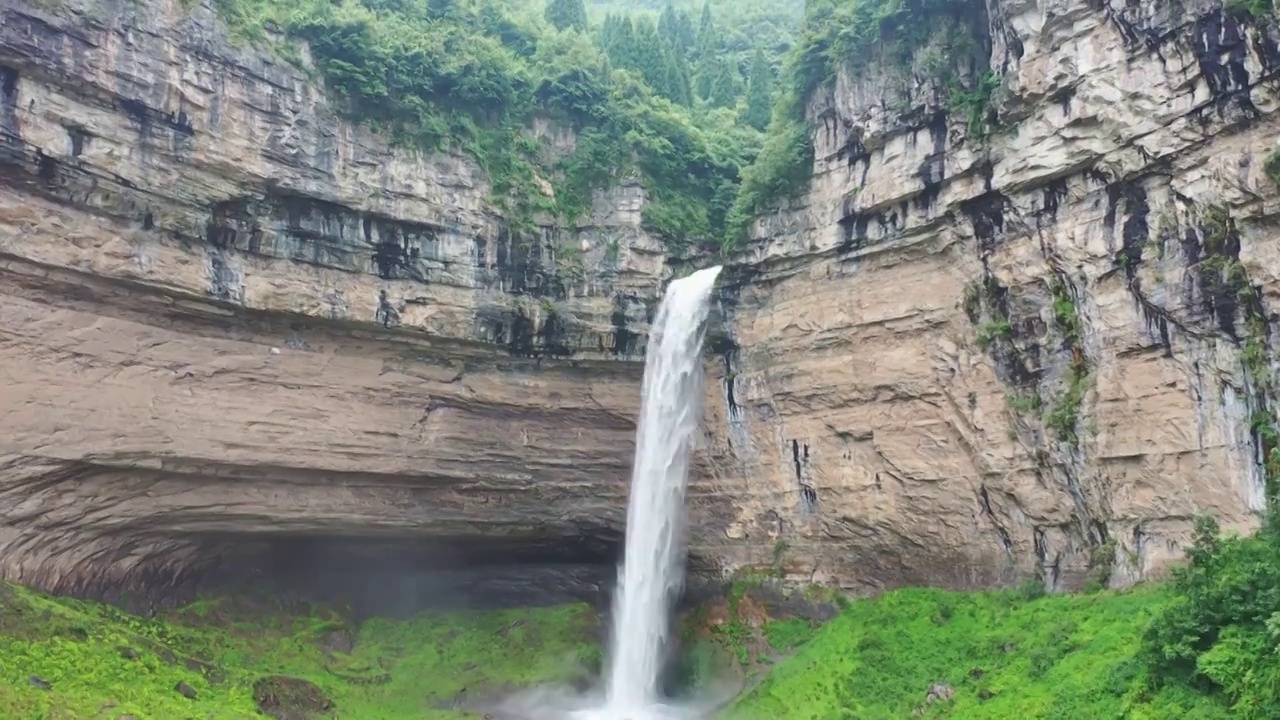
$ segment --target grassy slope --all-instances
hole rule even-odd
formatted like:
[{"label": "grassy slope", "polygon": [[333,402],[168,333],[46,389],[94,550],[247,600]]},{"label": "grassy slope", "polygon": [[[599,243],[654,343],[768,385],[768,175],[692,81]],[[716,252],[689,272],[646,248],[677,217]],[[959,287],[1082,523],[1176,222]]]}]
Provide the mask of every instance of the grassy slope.
[{"label": "grassy slope", "polygon": [[[583,606],[483,613],[424,615],[404,622],[373,620],[351,629],[338,617],[315,611],[303,615],[266,612],[260,607],[203,602],[149,622],[105,606],[46,597],[0,584],[0,719],[17,720],[64,718],[215,719],[256,717],[253,683],[266,675],[281,674],[315,682],[343,720],[461,718],[461,712],[443,708],[465,687],[473,697],[487,689],[566,679],[598,652],[591,638],[592,614]],[[1139,637],[1151,614],[1166,603],[1167,589],[1142,589],[1126,592],[1026,599],[1011,591],[961,594],[935,590],[904,590],[849,604],[840,616],[813,634],[805,620],[765,621],[749,632],[737,611],[713,634],[739,657],[758,655],[739,645],[760,634],[776,652],[800,645],[727,713],[734,720],[873,720],[910,717],[967,719],[1053,720],[1212,720],[1233,717],[1219,701],[1176,684],[1150,690],[1139,656]],[[326,650],[327,640],[349,631],[356,642],[352,653]],[[926,705],[925,698],[935,682],[955,688],[951,700]],[[691,676],[713,670],[711,658],[692,658]],[[187,682],[199,695],[192,701],[174,691],[178,682]],[[52,683],[52,691],[32,686],[31,674]],[[756,669],[766,671],[770,662],[762,655]]]},{"label": "grassy slope", "polygon": [[[299,616],[205,602],[148,622],[110,607],[48,597],[0,584],[0,718],[11,720],[135,717],[161,720],[259,718],[253,697],[253,683],[266,675],[281,674],[311,681],[323,691],[343,720],[389,720],[463,717],[459,711],[444,708],[464,686],[473,697],[487,688],[567,679],[595,649],[589,635],[593,617],[585,606],[464,614],[423,615],[404,622],[372,620],[350,630],[356,646],[350,654],[324,650],[325,639],[347,629],[340,618],[317,613]],[[174,688],[183,681],[198,693],[194,701],[182,696]],[[37,689],[29,678],[33,675],[52,684],[52,690]]]},{"label": "grassy slope", "polygon": [[[1013,593],[952,593],[934,590],[906,590],[889,593],[876,600],[855,602],[736,704],[729,714],[736,719],[869,720],[909,718],[918,706],[923,718],[1014,720],[1211,719],[1232,717],[1218,702],[1177,686],[1155,691],[1146,688],[1145,669],[1136,658],[1142,631],[1152,612],[1163,603],[1165,590],[1142,589],[1129,592],[1024,599]],[[950,701],[925,705],[926,697],[933,683],[945,683],[957,691]]]}]

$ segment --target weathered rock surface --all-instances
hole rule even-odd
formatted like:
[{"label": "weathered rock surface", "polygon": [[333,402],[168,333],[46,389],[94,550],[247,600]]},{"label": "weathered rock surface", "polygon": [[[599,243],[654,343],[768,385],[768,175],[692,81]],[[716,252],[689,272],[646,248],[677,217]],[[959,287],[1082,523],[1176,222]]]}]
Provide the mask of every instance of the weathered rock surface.
[{"label": "weathered rock surface", "polygon": [[[360,571],[379,590],[401,576],[407,605],[442,583],[465,594],[559,595],[606,582],[621,527],[647,316],[665,270],[660,244],[641,230],[639,188],[602,190],[591,218],[571,234],[548,228],[532,244],[512,239],[488,205],[485,178],[466,157],[395,150],[368,130],[340,121],[302,71],[226,42],[207,7],[185,11],[178,2],[56,4],[0,0],[0,576],[56,590],[106,595],[140,586],[185,587],[236,572],[341,586]],[[707,436],[692,489],[692,552],[723,567],[781,565],[789,575],[867,590],[905,584],[988,586],[1039,576],[1053,589],[1157,577],[1181,552],[1196,512],[1211,511],[1233,528],[1251,528],[1264,504],[1276,368],[1269,338],[1280,282],[1276,192],[1263,170],[1280,128],[1280,33],[1206,0],[1142,2],[1059,0],[974,0],[988,30],[983,54],[1001,78],[993,135],[978,137],[923,71],[868,65],[810,103],[818,153],[813,185],[801,199],[756,223],[757,242],[724,273],[723,330],[711,345]],[[464,578],[457,565],[489,568]]]},{"label": "weathered rock surface", "polygon": [[1235,529],[1251,528],[1264,504],[1265,419],[1273,417],[1274,354],[1268,340],[1280,287],[1277,195],[1263,168],[1279,134],[1280,33],[1209,0],[1136,3],[1075,0],[989,0],[990,65],[1004,79],[994,98],[999,121],[990,139],[974,136],[964,118],[944,113],[923,74],[876,66],[841,74],[835,88],[812,102],[818,168],[810,191],[786,209],[756,223],[757,243],[740,260],[742,281],[728,294],[733,336],[724,346],[711,421],[712,486],[739,499],[736,520],[705,542],[731,562],[784,565],[791,574],[867,590],[913,582],[967,587],[1017,582],[1036,573],[1055,589],[1157,576],[1182,553],[1195,513],[1211,512]]},{"label": "weathered rock surface", "polygon": [[[208,6],[188,11],[176,2],[58,4],[0,1],[0,532],[0,577],[59,591],[107,594],[150,583],[169,587],[239,565],[279,566],[310,542],[313,565],[363,568],[375,554],[415,567],[533,563],[612,566],[625,495],[646,319],[665,263],[660,244],[640,229],[641,190],[633,186],[601,191],[592,216],[573,234],[547,228],[533,241],[513,239],[488,206],[488,181],[466,157],[395,150],[369,131],[340,120],[303,72],[226,42]],[[558,253],[582,259],[571,268]]]}]

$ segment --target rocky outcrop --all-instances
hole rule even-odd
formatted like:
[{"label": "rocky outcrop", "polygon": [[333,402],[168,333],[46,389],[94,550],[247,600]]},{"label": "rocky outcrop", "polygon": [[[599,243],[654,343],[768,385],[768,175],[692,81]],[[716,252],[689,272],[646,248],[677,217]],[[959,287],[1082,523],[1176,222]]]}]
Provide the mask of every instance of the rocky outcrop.
[{"label": "rocky outcrop", "polygon": [[592,215],[571,233],[546,226],[530,237],[510,232],[489,205],[487,179],[469,158],[393,148],[372,131],[342,121],[305,71],[228,41],[210,9],[179,2],[48,4],[5,0],[0,8],[0,396],[0,577],[54,590],[103,595],[148,584],[165,589],[243,567],[282,567],[305,554],[321,565],[368,569],[371,556],[408,568],[531,563],[612,566],[624,502],[647,318],[665,264],[660,243],[639,227],[643,191],[628,185],[598,192]]},{"label": "rocky outcrop", "polygon": [[1001,83],[982,118],[994,121],[988,138],[946,106],[947,89],[932,85],[927,69],[873,65],[841,73],[834,88],[810,102],[817,157],[813,186],[801,199],[755,225],[756,242],[738,261],[741,281],[726,292],[733,336],[722,345],[710,414],[713,485],[739,499],[737,518],[705,542],[732,563],[782,565],[790,574],[865,589],[912,583],[973,587],[1041,578],[1050,588],[1074,588],[1096,582],[1120,585],[1161,574],[1188,540],[1194,514],[1209,511],[1237,530],[1253,527],[1264,505],[1274,444],[1275,356],[1270,339],[1280,287],[1276,192],[1264,168],[1280,134],[1280,32],[1213,1],[989,0],[985,56]]}]

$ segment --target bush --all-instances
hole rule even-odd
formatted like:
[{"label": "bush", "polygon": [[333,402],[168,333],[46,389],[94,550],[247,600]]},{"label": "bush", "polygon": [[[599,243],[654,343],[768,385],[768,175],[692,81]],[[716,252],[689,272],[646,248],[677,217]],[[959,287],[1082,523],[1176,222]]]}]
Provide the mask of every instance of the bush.
[{"label": "bush", "polygon": [[1173,598],[1148,626],[1143,639],[1144,653],[1151,669],[1151,679],[1155,685],[1184,685],[1204,692],[1223,696],[1232,706],[1234,716],[1246,720],[1272,720],[1280,716],[1280,523],[1274,513],[1259,533],[1252,537],[1223,537],[1216,522],[1209,518],[1197,519],[1194,545],[1188,550],[1189,565],[1175,571],[1172,583]]}]

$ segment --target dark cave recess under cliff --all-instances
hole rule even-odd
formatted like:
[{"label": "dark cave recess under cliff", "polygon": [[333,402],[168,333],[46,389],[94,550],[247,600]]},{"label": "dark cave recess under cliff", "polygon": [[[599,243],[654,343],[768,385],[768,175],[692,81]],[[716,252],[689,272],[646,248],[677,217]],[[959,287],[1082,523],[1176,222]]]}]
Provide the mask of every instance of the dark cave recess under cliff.
[{"label": "dark cave recess under cliff", "polygon": [[119,586],[73,593],[98,597],[141,612],[180,605],[203,596],[245,595],[285,603],[312,602],[346,607],[359,616],[405,617],[421,611],[550,605],[567,602],[607,603],[619,556],[620,539],[606,531],[574,537],[450,538],[398,534],[378,537],[371,528],[369,535],[197,534],[183,537],[166,570],[142,566]]}]

